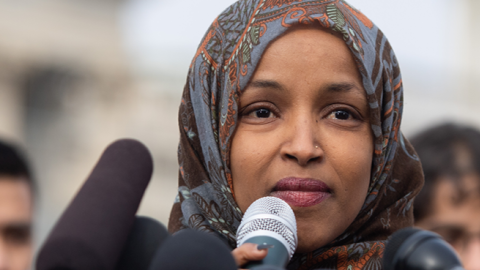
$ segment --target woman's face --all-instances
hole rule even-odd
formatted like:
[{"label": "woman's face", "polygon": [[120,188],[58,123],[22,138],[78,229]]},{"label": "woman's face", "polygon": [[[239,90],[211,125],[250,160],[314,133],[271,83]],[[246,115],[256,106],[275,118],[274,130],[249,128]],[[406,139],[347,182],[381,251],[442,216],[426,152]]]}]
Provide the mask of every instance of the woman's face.
[{"label": "woman's face", "polygon": [[299,242],[297,252],[308,252],[330,243],[351,224],[359,212],[366,198],[370,177],[373,152],[373,139],[369,119],[369,110],[360,75],[350,52],[341,39],[324,30],[308,27],[297,27],[271,43],[265,52],[250,82],[240,97],[239,122],[233,139],[231,151],[231,166],[236,200],[242,211],[246,211],[252,202],[264,196],[276,196],[286,201],[294,210],[297,222]]}]

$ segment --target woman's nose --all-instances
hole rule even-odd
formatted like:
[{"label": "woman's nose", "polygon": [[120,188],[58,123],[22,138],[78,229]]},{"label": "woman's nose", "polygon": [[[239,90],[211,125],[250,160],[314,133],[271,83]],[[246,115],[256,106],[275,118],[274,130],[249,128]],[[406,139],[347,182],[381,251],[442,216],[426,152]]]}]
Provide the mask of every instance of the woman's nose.
[{"label": "woman's nose", "polygon": [[282,136],[284,136],[284,141],[281,152],[283,158],[297,162],[301,166],[305,166],[313,162],[319,161],[323,155],[323,151],[320,144],[317,139],[318,133],[317,122],[313,119],[307,119],[303,118],[290,121],[290,123],[286,123],[285,131]]}]

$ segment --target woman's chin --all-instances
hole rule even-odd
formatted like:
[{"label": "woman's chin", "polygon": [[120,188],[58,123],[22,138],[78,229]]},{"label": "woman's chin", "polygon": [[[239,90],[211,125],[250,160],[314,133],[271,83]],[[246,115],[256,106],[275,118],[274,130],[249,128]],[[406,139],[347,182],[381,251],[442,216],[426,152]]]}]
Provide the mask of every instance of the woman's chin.
[{"label": "woman's chin", "polygon": [[[337,222],[332,221],[330,222],[326,222],[323,220],[316,220],[297,218],[297,231],[298,243],[296,253],[307,253],[316,250],[329,244],[345,230],[343,226]],[[331,224],[338,224],[335,226],[331,226]],[[299,216],[297,212],[297,216]]]},{"label": "woman's chin", "polygon": [[320,246],[319,247],[318,242],[316,242],[312,241],[308,243],[304,243],[300,241],[299,242],[297,248],[295,252],[296,253],[306,253],[311,252],[319,248],[320,247],[326,245],[324,244]]},{"label": "woman's chin", "polygon": [[317,249],[326,245],[333,240],[327,239],[323,237],[315,237],[311,235],[309,235],[302,237],[302,235],[298,235],[298,245],[296,251],[296,253],[306,253],[311,252]]}]

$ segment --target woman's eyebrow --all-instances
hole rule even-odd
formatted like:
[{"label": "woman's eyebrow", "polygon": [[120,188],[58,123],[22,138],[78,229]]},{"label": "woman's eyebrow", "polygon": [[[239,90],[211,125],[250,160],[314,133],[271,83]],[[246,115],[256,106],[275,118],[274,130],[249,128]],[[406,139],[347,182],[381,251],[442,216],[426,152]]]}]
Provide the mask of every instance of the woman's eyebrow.
[{"label": "woman's eyebrow", "polygon": [[[260,89],[270,88],[273,89],[284,90],[284,88],[279,82],[272,80],[254,80],[256,81],[251,81],[248,86],[249,87]],[[342,82],[340,83],[333,83],[328,85],[323,89],[326,89],[328,93],[329,92],[333,92],[337,93],[348,92],[353,89],[357,89],[360,90],[355,84],[346,82]]]},{"label": "woman's eyebrow", "polygon": [[332,92],[347,92],[354,88],[358,88],[357,87],[355,84],[349,83],[334,83],[332,84],[331,84],[326,87],[327,91]]},{"label": "woman's eyebrow", "polygon": [[283,90],[284,89],[282,85],[276,81],[270,80],[256,80],[249,83],[249,87],[260,88],[270,88],[274,89]]}]

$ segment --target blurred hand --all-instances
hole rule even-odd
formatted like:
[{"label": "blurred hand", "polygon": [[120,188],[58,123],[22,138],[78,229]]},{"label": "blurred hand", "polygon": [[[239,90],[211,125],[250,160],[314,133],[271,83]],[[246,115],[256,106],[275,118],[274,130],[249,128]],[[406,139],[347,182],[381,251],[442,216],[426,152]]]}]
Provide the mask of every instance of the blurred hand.
[{"label": "blurred hand", "polygon": [[246,243],[241,246],[237,248],[232,251],[232,254],[238,266],[240,267],[248,262],[253,261],[261,260],[261,259],[265,258],[268,253],[268,249],[258,250],[257,248],[257,244],[250,243]]}]

